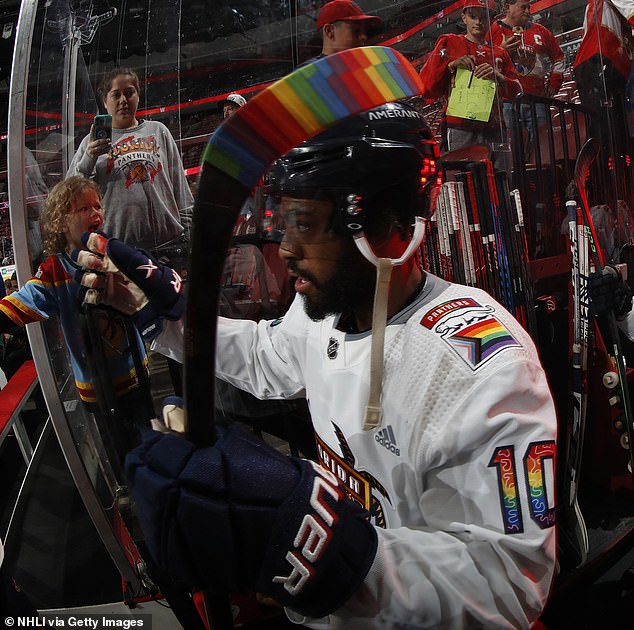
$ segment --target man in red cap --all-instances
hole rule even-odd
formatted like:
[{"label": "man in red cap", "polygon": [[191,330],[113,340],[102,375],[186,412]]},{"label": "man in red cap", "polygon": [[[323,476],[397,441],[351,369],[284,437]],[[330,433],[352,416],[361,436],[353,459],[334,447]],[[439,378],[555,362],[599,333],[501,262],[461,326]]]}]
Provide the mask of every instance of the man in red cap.
[{"label": "man in red cap", "polygon": [[496,87],[495,97],[488,120],[473,120],[450,115],[445,116],[444,148],[450,150],[478,144],[485,144],[494,148],[494,160],[498,168],[509,170],[508,151],[496,151],[507,141],[502,116],[501,98],[511,99],[521,90],[519,78],[507,51],[486,41],[491,24],[491,12],[495,11],[495,0],[464,0],[461,18],[467,30],[464,35],[455,34],[441,35],[420,72],[424,88],[421,96],[429,99],[448,98],[453,90],[456,72],[460,68],[470,71],[472,77],[495,81]]},{"label": "man in red cap", "polygon": [[316,25],[316,30],[321,30],[323,43],[322,52],[317,58],[341,51],[365,45],[370,33],[380,30],[382,21],[379,17],[365,14],[353,0],[333,0],[324,5],[319,12]]}]

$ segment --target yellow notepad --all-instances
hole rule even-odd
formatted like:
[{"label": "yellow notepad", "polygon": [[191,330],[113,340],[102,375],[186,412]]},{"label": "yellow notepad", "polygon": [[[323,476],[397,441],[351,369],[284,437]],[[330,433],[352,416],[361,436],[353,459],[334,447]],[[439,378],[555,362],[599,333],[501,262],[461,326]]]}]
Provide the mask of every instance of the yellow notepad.
[{"label": "yellow notepad", "polygon": [[455,82],[449,98],[446,115],[485,122],[489,120],[496,91],[496,82],[489,79],[482,79],[472,76],[472,72],[465,68],[458,68],[455,77]]}]

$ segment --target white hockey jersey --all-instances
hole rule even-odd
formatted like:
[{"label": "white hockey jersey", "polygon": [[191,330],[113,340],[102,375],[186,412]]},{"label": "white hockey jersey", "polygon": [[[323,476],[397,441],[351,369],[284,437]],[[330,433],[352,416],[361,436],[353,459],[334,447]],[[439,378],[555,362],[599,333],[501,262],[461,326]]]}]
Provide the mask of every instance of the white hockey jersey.
[{"label": "white hockey jersey", "polygon": [[282,320],[263,322],[221,319],[218,333],[217,376],[261,398],[287,398],[307,396],[322,464],[343,480],[351,496],[367,507],[379,534],[378,554],[362,588],[335,614],[320,620],[293,619],[311,627],[352,629],[423,628],[527,628],[538,617],[547,597],[555,565],[554,467],[556,428],[555,409],[532,339],[511,316],[484,291],[451,284],[428,274],[426,285],[418,300],[387,322],[381,423],[377,429],[363,431],[363,415],[369,392],[370,334],[347,334],[337,330],[334,316],[316,324],[306,316],[299,296]]}]

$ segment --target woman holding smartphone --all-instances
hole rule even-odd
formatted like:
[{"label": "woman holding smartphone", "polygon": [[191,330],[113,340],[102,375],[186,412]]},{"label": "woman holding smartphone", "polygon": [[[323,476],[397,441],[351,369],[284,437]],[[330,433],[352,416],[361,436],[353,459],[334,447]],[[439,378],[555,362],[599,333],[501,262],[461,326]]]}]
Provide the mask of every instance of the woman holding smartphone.
[{"label": "woman holding smartphone", "polygon": [[193,203],[193,197],[187,182],[178,148],[168,128],[162,122],[136,119],[140,93],[138,75],[130,68],[117,68],[105,75],[97,89],[98,97],[112,121],[110,130],[101,117],[82,141],[71,163],[67,175],[79,175],[96,180],[103,193],[104,206],[107,210],[104,219],[104,232],[131,245],[154,251],[160,255],[162,249],[183,248],[182,241],[188,239]]}]

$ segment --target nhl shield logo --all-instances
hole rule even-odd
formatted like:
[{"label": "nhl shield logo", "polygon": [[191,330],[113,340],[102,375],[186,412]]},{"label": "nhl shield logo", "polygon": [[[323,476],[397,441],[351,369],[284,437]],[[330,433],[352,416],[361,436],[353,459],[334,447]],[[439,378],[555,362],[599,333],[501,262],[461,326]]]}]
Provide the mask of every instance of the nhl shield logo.
[{"label": "nhl shield logo", "polygon": [[328,342],[327,353],[328,358],[332,360],[336,359],[338,354],[339,342],[335,339],[331,337]]}]

